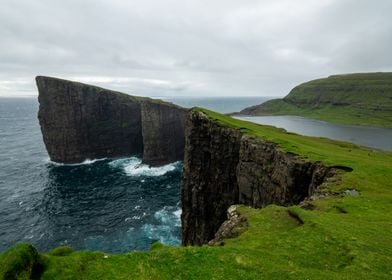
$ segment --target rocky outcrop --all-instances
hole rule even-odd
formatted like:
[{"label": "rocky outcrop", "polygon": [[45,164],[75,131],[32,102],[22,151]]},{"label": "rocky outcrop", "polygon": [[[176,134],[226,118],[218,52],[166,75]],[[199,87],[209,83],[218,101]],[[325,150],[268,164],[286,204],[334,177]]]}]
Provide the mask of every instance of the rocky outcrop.
[{"label": "rocky outcrop", "polygon": [[321,184],[329,172],[328,168],[319,163],[307,162],[294,155],[284,152],[275,144],[262,139],[249,137],[237,129],[231,128],[211,119],[201,112],[193,111],[188,114],[186,125],[186,138],[182,192],[182,245],[202,245],[214,238],[215,234],[226,219],[226,212],[229,206],[236,204],[243,204],[255,207],[263,207],[269,204],[287,205],[298,203],[314,191],[316,187]]},{"label": "rocky outcrop", "polygon": [[40,105],[38,116],[45,145],[52,161],[63,163],[78,163],[88,159],[125,156],[143,154],[143,161],[148,164],[155,165],[160,165],[183,159],[184,141],[184,124],[187,110],[169,103],[157,100],[132,96],[90,85],[54,78],[38,76],[36,81],[39,92],[39,101]]},{"label": "rocky outcrop", "polygon": [[246,217],[240,214],[237,209],[237,205],[233,205],[228,208],[227,213],[227,220],[222,223],[222,224],[216,233],[214,238],[208,242],[208,245],[213,246],[220,246],[224,245],[224,239],[234,238],[238,236],[247,229],[248,224]]}]

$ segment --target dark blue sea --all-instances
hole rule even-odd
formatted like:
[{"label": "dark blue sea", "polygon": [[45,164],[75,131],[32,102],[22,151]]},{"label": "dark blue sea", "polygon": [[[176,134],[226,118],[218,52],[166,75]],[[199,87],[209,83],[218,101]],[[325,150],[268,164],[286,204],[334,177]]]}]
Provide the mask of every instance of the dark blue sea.
[{"label": "dark blue sea", "polygon": [[[101,250],[108,252],[124,252],[134,250],[147,250],[153,242],[158,241],[170,245],[180,245],[181,210],[180,205],[180,185],[182,170],[182,163],[178,162],[158,168],[150,168],[146,166],[140,166],[140,159],[135,157],[116,159],[94,160],[77,165],[61,165],[50,162],[44,146],[37,118],[38,104],[36,98],[0,98],[0,253],[18,242],[30,242],[43,252],[61,245],[69,245],[77,249]],[[226,113],[240,110],[245,107],[263,102],[268,98],[167,98],[167,100],[187,107],[200,106]]]}]

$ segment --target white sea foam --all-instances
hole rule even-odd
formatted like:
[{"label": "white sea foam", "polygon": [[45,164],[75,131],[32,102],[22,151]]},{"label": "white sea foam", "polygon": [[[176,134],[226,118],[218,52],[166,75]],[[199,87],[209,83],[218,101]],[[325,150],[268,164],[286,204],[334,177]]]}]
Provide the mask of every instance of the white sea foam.
[{"label": "white sea foam", "polygon": [[145,224],[141,227],[144,233],[149,239],[155,240],[159,240],[161,243],[171,245],[180,245],[180,242],[176,233],[176,232],[181,225],[180,217],[181,215],[181,209],[177,207],[170,206],[166,206],[154,213],[154,218],[157,224]]},{"label": "white sea foam", "polygon": [[125,167],[125,171],[127,175],[134,176],[150,176],[154,177],[157,176],[161,176],[167,173],[176,169],[176,163],[172,163],[174,164],[170,164],[160,167],[151,167],[147,165],[143,164],[135,165],[130,165]]},{"label": "white sea foam", "polygon": [[179,209],[173,212],[173,213],[178,219],[180,222],[182,211],[183,210]]},{"label": "white sea foam", "polygon": [[160,223],[165,224],[172,226],[181,226],[181,220],[180,222],[181,213],[181,209],[176,207],[165,206],[164,208],[154,213],[154,218],[160,222]]},{"label": "white sea foam", "polygon": [[166,225],[160,225],[146,224],[142,226],[142,229],[145,235],[150,239],[155,240],[159,240],[161,243],[171,245],[178,245],[179,241],[177,237],[172,233],[171,228],[170,226]]},{"label": "white sea foam", "polygon": [[86,159],[86,160],[79,164],[76,165],[85,165],[92,164],[96,162],[105,160],[108,158],[101,158],[99,159],[95,159],[89,160],[91,159]]},{"label": "white sea foam", "polygon": [[125,222],[128,222],[134,220],[139,220],[143,217],[141,216],[135,215],[131,217],[127,217],[125,220]]},{"label": "white sea foam", "polygon": [[123,168],[125,165],[135,163],[140,161],[141,160],[136,157],[133,157],[129,158],[122,158],[114,160],[113,160],[108,164],[113,168]]},{"label": "white sea foam", "polygon": [[110,166],[117,168],[122,168],[125,173],[130,176],[145,176],[154,177],[161,176],[169,172],[173,171],[179,166],[180,162],[176,162],[159,167],[151,167],[148,165],[142,163],[142,160],[136,157],[130,157],[132,158],[120,159],[110,162]]},{"label": "white sea foam", "polygon": [[48,158],[45,160],[48,164],[49,163],[56,166],[72,166],[89,165],[99,161],[107,160],[107,158],[91,159],[87,159],[80,163],[67,164],[65,163],[60,163],[52,161]]}]

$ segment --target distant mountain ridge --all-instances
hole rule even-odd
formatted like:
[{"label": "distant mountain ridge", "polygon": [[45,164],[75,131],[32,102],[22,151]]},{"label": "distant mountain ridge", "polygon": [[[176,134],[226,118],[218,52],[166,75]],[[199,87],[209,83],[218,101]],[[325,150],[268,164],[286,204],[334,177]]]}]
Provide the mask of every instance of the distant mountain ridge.
[{"label": "distant mountain ridge", "polygon": [[334,75],[324,78],[310,81],[299,85],[292,89],[290,93],[282,99],[273,99],[259,105],[246,108],[240,112],[240,114],[257,116],[264,115],[296,115],[338,123],[347,124],[372,126],[392,128],[392,73],[380,73],[362,73],[338,75]]}]

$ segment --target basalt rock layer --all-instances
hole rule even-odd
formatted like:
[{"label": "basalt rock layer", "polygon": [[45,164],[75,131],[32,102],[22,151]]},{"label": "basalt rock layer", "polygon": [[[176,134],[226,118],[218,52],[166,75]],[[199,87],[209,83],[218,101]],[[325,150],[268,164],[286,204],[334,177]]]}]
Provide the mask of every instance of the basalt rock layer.
[{"label": "basalt rock layer", "polygon": [[247,135],[240,130],[223,125],[207,116],[202,112],[194,110],[188,114],[185,134],[186,138],[182,192],[182,245],[202,245],[213,239],[220,226],[226,219],[226,212],[229,206],[236,204],[243,204],[258,208],[271,204],[288,205],[298,203],[311,194],[324,180],[330,169],[317,162],[308,162],[299,158],[295,155],[284,152],[275,144],[259,138],[254,138]]},{"label": "basalt rock layer", "polygon": [[51,160],[60,163],[78,163],[88,159],[117,157],[143,154],[143,162],[152,165],[160,165],[183,159],[184,143],[184,124],[187,110],[169,103],[158,100],[133,96],[85,84],[49,77],[37,76],[36,81],[39,92],[39,111],[38,116],[45,145]]}]

